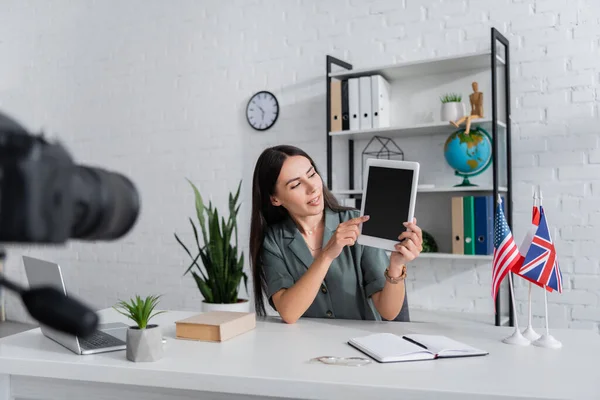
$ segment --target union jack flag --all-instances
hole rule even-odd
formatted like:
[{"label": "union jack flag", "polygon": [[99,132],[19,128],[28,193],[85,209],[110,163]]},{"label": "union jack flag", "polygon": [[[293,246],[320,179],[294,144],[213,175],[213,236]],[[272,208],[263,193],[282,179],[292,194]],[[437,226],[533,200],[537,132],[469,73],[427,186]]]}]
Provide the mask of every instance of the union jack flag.
[{"label": "union jack flag", "polygon": [[[521,255],[524,259],[528,252],[536,232],[539,228],[540,220],[540,205],[534,205],[532,211],[532,225],[526,234],[519,250]],[[512,272],[534,284],[545,289],[550,292],[554,291],[551,287],[545,286],[541,283],[534,279],[526,275],[520,274],[520,270],[523,264],[520,264],[515,266]]]},{"label": "union jack flag", "polygon": [[517,273],[535,283],[562,293],[562,276],[559,265],[555,248],[550,235],[544,210],[542,206],[539,206],[540,216],[539,224],[528,251],[522,264]]},{"label": "union jack flag", "polygon": [[494,249],[492,265],[492,296],[495,301],[498,290],[502,281],[509,272],[521,265],[523,258],[520,253],[511,231],[507,223],[502,207],[501,201],[498,201],[496,208],[494,231]]},{"label": "union jack flag", "polygon": [[532,224],[536,226],[539,226],[540,218],[540,211],[541,210],[538,208],[542,206],[534,206],[532,212]]}]

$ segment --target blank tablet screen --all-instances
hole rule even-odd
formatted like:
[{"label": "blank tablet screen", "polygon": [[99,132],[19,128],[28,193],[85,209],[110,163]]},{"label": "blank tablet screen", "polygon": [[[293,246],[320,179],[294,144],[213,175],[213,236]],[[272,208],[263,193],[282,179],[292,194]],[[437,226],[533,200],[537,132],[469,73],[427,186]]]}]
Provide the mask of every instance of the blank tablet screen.
[{"label": "blank tablet screen", "polygon": [[369,172],[364,210],[364,215],[369,215],[370,219],[362,225],[362,234],[390,240],[397,241],[400,234],[406,230],[403,223],[408,221],[409,209],[414,170],[398,169],[370,166]]}]

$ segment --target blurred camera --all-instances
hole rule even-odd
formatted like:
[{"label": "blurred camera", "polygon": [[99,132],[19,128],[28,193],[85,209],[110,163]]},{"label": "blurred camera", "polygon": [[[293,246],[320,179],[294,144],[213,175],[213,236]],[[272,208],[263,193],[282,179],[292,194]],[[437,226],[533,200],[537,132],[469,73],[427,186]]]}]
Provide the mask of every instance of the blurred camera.
[{"label": "blurred camera", "polygon": [[0,112],[0,243],[65,243],[68,239],[91,240],[113,240],[122,237],[135,225],[140,209],[140,200],[134,184],[125,176],[99,168],[75,164],[71,156],[60,143],[49,143],[40,135],[32,135],[14,120]]}]

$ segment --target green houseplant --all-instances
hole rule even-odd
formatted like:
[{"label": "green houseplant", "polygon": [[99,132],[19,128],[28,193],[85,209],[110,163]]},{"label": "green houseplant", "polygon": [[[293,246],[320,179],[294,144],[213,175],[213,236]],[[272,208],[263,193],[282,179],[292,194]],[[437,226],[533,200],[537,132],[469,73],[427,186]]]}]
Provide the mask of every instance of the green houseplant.
[{"label": "green houseplant", "polygon": [[441,107],[441,111],[440,115],[441,121],[455,121],[462,117],[466,114],[466,108],[462,100],[462,95],[458,93],[447,93],[439,97],[442,104]]},{"label": "green houseplant", "polygon": [[149,324],[150,320],[157,315],[166,312],[162,311],[153,312],[159,301],[160,296],[149,295],[144,300],[138,295],[128,301],[121,300],[113,308],[136,323],[128,328],[126,338],[126,356],[128,360],[138,362],[155,361],[161,358],[164,354],[162,342],[162,335],[159,325],[155,324]]},{"label": "green houseplant", "polygon": [[462,97],[460,94],[456,93],[447,93],[440,97],[441,102],[443,103],[456,102],[460,102],[462,101]]},{"label": "green houseplant", "polygon": [[249,311],[249,301],[238,297],[239,288],[242,278],[247,292],[247,276],[243,269],[244,265],[244,254],[238,250],[238,236],[237,217],[240,206],[237,204],[241,187],[241,180],[235,194],[229,193],[229,215],[226,220],[213,205],[211,200],[207,208],[198,189],[192,182],[188,180],[194,192],[196,214],[202,235],[203,244],[200,243],[198,230],[192,218],[189,219],[193,231],[197,249],[197,255],[193,256],[191,251],[175,233],[175,238],[192,260],[184,274],[191,273],[199,290],[204,297],[203,306],[204,311],[214,310]]}]

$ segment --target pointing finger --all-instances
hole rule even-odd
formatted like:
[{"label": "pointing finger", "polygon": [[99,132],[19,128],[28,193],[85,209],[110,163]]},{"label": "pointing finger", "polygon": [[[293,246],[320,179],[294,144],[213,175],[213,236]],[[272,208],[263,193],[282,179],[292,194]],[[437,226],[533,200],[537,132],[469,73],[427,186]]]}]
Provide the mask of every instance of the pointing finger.
[{"label": "pointing finger", "polygon": [[366,221],[371,217],[367,215],[364,216],[362,216],[351,219],[345,222],[345,224],[350,225],[357,225]]}]

